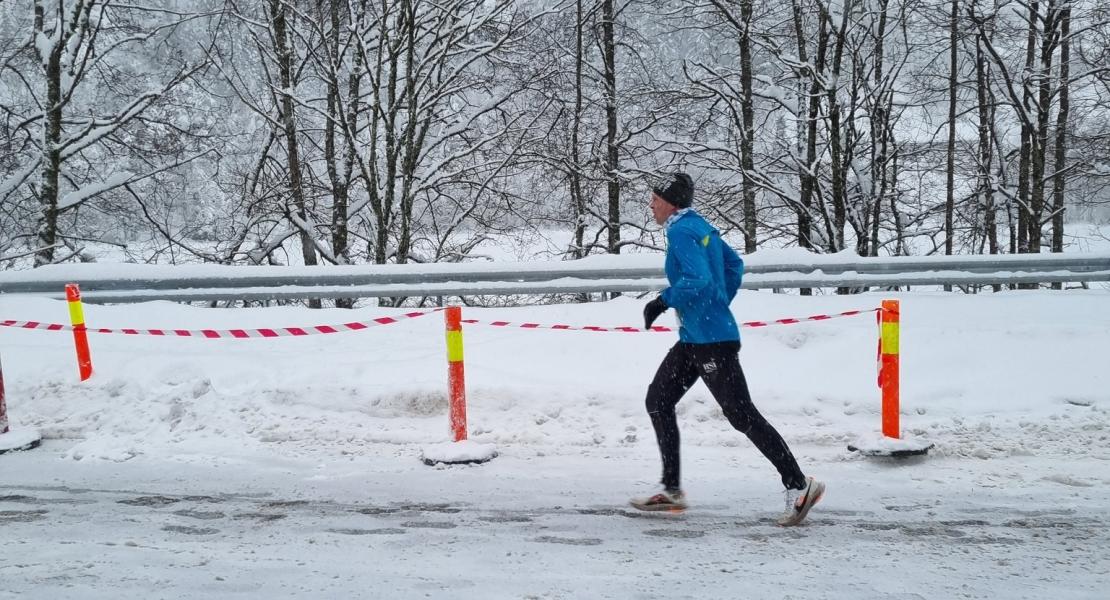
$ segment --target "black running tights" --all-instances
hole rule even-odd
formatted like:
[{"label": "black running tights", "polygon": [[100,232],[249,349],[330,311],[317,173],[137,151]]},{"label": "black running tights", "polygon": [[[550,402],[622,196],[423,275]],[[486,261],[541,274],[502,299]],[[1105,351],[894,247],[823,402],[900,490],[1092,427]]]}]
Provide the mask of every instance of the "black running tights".
[{"label": "black running tights", "polygon": [[737,341],[703,344],[677,343],[672,347],[660,365],[647,393],[646,404],[656,435],[662,459],[662,483],[666,489],[680,489],[680,439],[675,407],[684,394],[700,377],[723,410],[724,415],[735,429],[745,434],[778,471],[786,488],[799,489],[805,486],[805,478],[785,441],[759,412],[753,403],[738,357],[741,344]]}]

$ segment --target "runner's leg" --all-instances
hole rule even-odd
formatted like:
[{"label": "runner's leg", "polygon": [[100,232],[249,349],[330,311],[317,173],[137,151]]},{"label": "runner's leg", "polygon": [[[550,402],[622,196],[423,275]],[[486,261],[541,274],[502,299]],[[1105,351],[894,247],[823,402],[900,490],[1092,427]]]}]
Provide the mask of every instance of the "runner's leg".
[{"label": "runner's leg", "polygon": [[698,378],[698,370],[691,357],[690,344],[678,342],[670,349],[658,368],[655,376],[648,389],[645,404],[654,428],[662,460],[662,483],[667,490],[680,490],[680,439],[675,410],[677,403]]},{"label": "runner's leg", "polygon": [[698,345],[697,369],[732,426],[746,435],[760,451],[775,467],[779,473],[784,486],[789,489],[799,489],[805,487],[806,479],[788,446],[776,429],[765,419],[754,405],[738,358],[739,342],[723,342],[712,344]]}]

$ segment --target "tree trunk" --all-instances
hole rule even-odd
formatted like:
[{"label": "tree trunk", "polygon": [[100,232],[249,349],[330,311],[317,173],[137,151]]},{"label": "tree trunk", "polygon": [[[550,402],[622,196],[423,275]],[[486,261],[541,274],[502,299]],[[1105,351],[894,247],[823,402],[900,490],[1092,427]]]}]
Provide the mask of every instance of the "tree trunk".
[{"label": "tree trunk", "polygon": [[977,194],[983,214],[983,235],[986,242],[988,252],[993,255],[999,253],[997,219],[993,193],[994,185],[992,174],[993,150],[994,146],[992,131],[994,127],[994,98],[990,91],[991,80],[990,73],[990,65],[983,50],[983,40],[976,38],[976,75],[978,110],[978,139]]},{"label": "tree trunk", "polygon": [[[351,177],[354,167],[354,143],[345,143],[341,167],[336,132],[337,125],[357,131],[357,111],[361,72],[361,53],[355,53],[352,69],[348,76],[347,85],[348,101],[347,106],[343,106],[339,88],[339,75],[341,71],[341,37],[340,0],[329,0],[330,39],[328,45],[328,112],[325,130],[325,159],[332,191],[332,218],[331,227],[333,256],[337,264],[350,264],[348,212]],[[337,308],[353,308],[355,302],[354,298],[339,298],[334,301]],[[348,140],[350,136],[344,135],[340,139]]]},{"label": "tree trunk", "polygon": [[[827,20],[822,10],[819,14],[819,32],[817,38],[817,54],[815,63],[808,71],[809,80],[808,89],[808,105],[804,130],[804,164],[799,165],[800,206],[797,215],[797,234],[799,247],[814,250],[812,209],[817,188],[817,135],[819,123],[821,92],[821,84],[820,73],[824,70],[827,45]],[[802,63],[808,63],[806,41],[809,37],[803,29],[802,16],[802,7],[794,0],[793,11],[795,34],[798,45],[799,57]],[[805,288],[802,295],[808,295],[811,291]]]},{"label": "tree trunk", "polygon": [[888,135],[890,128],[891,103],[884,72],[885,39],[888,11],[888,0],[879,0],[879,20],[876,35],[874,82],[874,106],[871,117],[872,182],[878,182],[878,191],[874,195],[871,219],[870,244],[870,256],[878,256],[880,223],[883,203],[888,189]]},{"label": "tree trunk", "polygon": [[[1052,252],[1059,253],[1063,251],[1065,200],[1064,195],[1068,129],[1068,124],[1070,109],[1070,79],[1070,20],[1071,10],[1070,5],[1065,4],[1061,11],[1060,20],[1060,35],[1059,100],[1056,128],[1054,156],[1052,232]],[[1062,284],[1054,284],[1053,288],[1060,289]]]},{"label": "tree trunk", "polygon": [[[828,241],[828,248],[831,253],[844,249],[845,245],[844,229],[846,224],[847,211],[846,166],[843,162],[845,153],[841,128],[841,110],[837,93],[843,60],[844,48],[847,41],[847,28],[851,18],[843,18],[837,34],[833,60],[831,65],[833,85],[827,86],[826,90],[829,112],[830,159],[832,182],[833,224],[833,238]],[[844,7],[845,15],[850,14],[853,6],[853,0],[847,0]]]},{"label": "tree trunk", "polygon": [[[374,70],[369,79],[371,87],[369,96],[371,102],[368,149],[367,168],[367,189],[370,205],[375,217],[373,238],[370,249],[375,264],[385,264],[388,257],[388,234],[392,221],[391,195],[383,191],[382,175],[379,170],[380,150],[380,139],[383,129],[388,129],[392,125],[384,119],[387,113],[383,106],[383,82],[387,77],[385,68],[395,72],[393,53],[390,48],[390,35],[387,5],[383,1],[380,29],[382,38],[375,48]],[[389,89],[393,89],[395,78],[389,77]],[[386,179],[387,184],[392,180]],[[354,143],[353,139],[348,143]]]},{"label": "tree trunk", "polygon": [[[950,58],[949,71],[948,138],[946,156],[946,191],[945,214],[945,255],[952,255],[954,250],[955,174],[956,123],[957,105],[958,67],[957,57],[959,0],[952,0],[949,24]],[[951,285],[944,285],[945,291],[951,291]]]},{"label": "tree trunk", "polygon": [[[573,257],[582,259],[587,253],[584,246],[587,213],[581,178],[580,134],[583,106],[583,69],[584,65],[583,28],[584,13],[582,7],[582,0],[576,0],[575,37],[576,42],[575,57],[575,107],[572,125],[571,140],[571,156],[570,189],[574,210]],[[582,299],[588,299],[588,295],[582,295]]]},{"label": "tree trunk", "polygon": [[[287,150],[287,165],[289,176],[290,192],[296,212],[303,261],[306,266],[315,266],[318,262],[311,231],[305,231],[303,224],[307,223],[308,219],[302,172],[298,146],[298,133],[295,118],[295,109],[292,95],[293,81],[292,51],[290,45],[284,3],[279,0],[270,0],[270,8],[281,87],[281,114]],[[312,308],[321,308],[320,299],[311,299],[308,304]]]},{"label": "tree trunk", "polygon": [[[799,181],[799,204],[797,208],[797,239],[799,247],[810,250],[814,249],[812,211],[813,196],[816,186],[816,138],[820,106],[819,81],[817,75],[823,67],[826,42],[824,13],[819,11],[818,63],[806,70],[808,84],[804,79],[799,85],[799,95],[808,98],[805,126],[799,127],[798,146],[798,157],[804,156],[804,165],[799,161],[798,169]],[[793,25],[798,49],[798,55],[802,64],[808,64],[807,36],[803,28],[801,0],[792,0]],[[812,295],[812,288],[802,288],[799,293],[804,296]]]},{"label": "tree trunk", "polygon": [[[957,58],[958,8],[958,0],[952,0],[951,5],[949,25],[950,58],[948,87],[949,94],[948,117],[948,138],[946,152],[946,186],[945,215],[945,255],[952,255],[954,247],[955,179],[956,120],[957,106],[958,65]],[[947,284],[943,286],[944,291],[952,291],[952,286]]]},{"label": "tree trunk", "polygon": [[604,0],[602,6],[602,43],[604,66],[606,129],[606,156],[605,161],[608,196],[608,253],[619,254],[621,237],[620,224],[621,219],[620,202],[619,165],[619,150],[617,120],[616,57],[615,32],[615,12],[613,0]]},{"label": "tree trunk", "polygon": [[[42,176],[39,194],[39,202],[41,214],[37,233],[37,246],[34,257],[34,267],[41,267],[52,263],[54,259],[54,252],[57,241],[59,188],[61,167],[61,152],[59,148],[62,129],[61,58],[65,40],[56,40],[44,66],[44,74],[46,85],[46,100],[44,111],[42,161],[41,172]],[[49,33],[42,32],[44,25],[43,7],[35,3],[35,30],[45,36]]]},{"label": "tree trunk", "polygon": [[739,44],[742,94],[741,103],[742,123],[741,150],[742,187],[745,241],[745,253],[750,254],[755,252],[758,246],[757,233],[757,215],[755,199],[756,184],[753,180],[754,166],[754,118],[750,30],[753,17],[753,0],[741,0],[741,21],[744,28],[740,31]]},{"label": "tree trunk", "polygon": [[[906,238],[905,227],[901,212],[898,205],[898,194],[892,193],[890,197],[891,214],[894,226],[895,240],[895,248],[894,255],[899,256],[909,255],[909,251],[905,242]],[[891,188],[897,191],[897,186],[899,169],[898,163],[899,153],[896,146],[890,158],[891,166]]]},{"label": "tree trunk", "polygon": [[[1028,120],[1022,118],[1021,145],[1019,160],[1017,203],[1018,221],[1017,225],[1018,235],[1018,252],[1027,253],[1031,251],[1029,236],[1031,215],[1030,208],[1030,176],[1032,156],[1032,146],[1035,142],[1034,132]],[[1038,0],[1033,0],[1029,5],[1029,27],[1027,37],[1025,72],[1032,73],[1034,68],[1034,61],[1036,45],[1036,27],[1039,4]],[[1024,111],[1024,106],[1016,106],[1015,110]]]},{"label": "tree trunk", "polygon": [[1045,195],[1045,176],[1048,141],[1048,133],[1052,99],[1051,79],[1053,55],[1055,51],[1058,32],[1057,28],[1059,12],[1054,0],[1049,0],[1047,4],[1044,30],[1041,37],[1040,63],[1038,73],[1037,125],[1031,160],[1032,191],[1030,200],[1029,237],[1029,248],[1031,253],[1039,253],[1042,246],[1043,222]]},{"label": "tree trunk", "polygon": [[[395,41],[392,34],[403,36],[404,14],[394,16],[393,25],[389,21],[389,14],[396,6],[387,6],[387,2],[383,1],[379,62],[376,80],[380,82],[377,86],[374,111],[380,121],[381,131],[374,134],[384,136],[384,161],[384,173],[378,173],[379,165],[371,162],[376,184],[382,187],[379,207],[375,210],[378,214],[375,248],[375,257],[378,264],[385,264],[389,258],[388,245],[388,236],[394,222],[393,209],[396,198],[396,187],[398,176],[398,139],[396,127],[399,112],[397,94],[400,74],[399,59],[399,42]],[[391,305],[390,299],[383,298],[379,301],[383,305]],[[376,142],[374,148],[376,156]]]},{"label": "tree trunk", "polygon": [[412,241],[413,186],[415,181],[417,160],[420,150],[420,143],[416,128],[421,118],[416,93],[417,86],[416,57],[416,13],[414,0],[404,0],[405,30],[405,69],[404,78],[405,102],[407,113],[405,127],[401,140],[402,157],[400,174],[402,183],[400,198],[400,211],[401,226],[396,261],[399,265],[408,263]]}]

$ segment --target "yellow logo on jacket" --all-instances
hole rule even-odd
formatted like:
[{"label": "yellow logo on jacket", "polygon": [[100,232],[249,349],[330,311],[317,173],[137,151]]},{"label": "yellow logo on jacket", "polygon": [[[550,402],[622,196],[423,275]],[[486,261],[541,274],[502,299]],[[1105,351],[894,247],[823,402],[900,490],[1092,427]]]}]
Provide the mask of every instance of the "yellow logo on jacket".
[{"label": "yellow logo on jacket", "polygon": [[703,247],[708,247],[708,245],[710,241],[710,236],[708,233],[701,241]]}]

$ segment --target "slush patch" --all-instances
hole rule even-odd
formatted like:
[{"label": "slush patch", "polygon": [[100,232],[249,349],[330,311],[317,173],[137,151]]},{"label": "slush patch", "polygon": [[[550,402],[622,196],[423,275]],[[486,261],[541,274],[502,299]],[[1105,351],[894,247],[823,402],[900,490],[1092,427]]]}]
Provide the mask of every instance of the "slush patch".
[{"label": "slush patch", "polygon": [[650,530],[645,530],[643,533],[650,536],[680,539],[689,539],[700,538],[705,535],[705,531],[695,530],[684,530],[662,529],[654,529]]},{"label": "slush patch", "polygon": [[408,511],[427,512],[435,512],[451,514],[462,512],[462,509],[446,504],[416,503],[398,505],[399,509]]},{"label": "slush patch", "polygon": [[264,504],[265,507],[270,508],[278,508],[301,507],[306,506],[310,503],[305,500],[281,500],[277,501],[272,501]]},{"label": "slush patch", "polygon": [[356,509],[356,512],[367,515],[375,515],[392,514],[400,512],[401,508],[372,507],[362,508]]},{"label": "slush patch", "polygon": [[180,500],[176,498],[172,498],[164,496],[155,495],[153,496],[142,496],[131,499],[117,501],[121,504],[136,506],[162,506],[171,505],[179,502]]},{"label": "slush patch", "polygon": [[207,535],[219,533],[219,530],[214,528],[201,528],[185,526],[168,525],[161,528],[166,531],[191,535]]},{"label": "slush patch", "polygon": [[232,518],[237,519],[253,519],[262,522],[270,522],[279,520],[287,517],[287,514],[275,513],[267,513],[249,512],[247,513],[238,513],[233,515]]},{"label": "slush patch", "polygon": [[182,510],[178,510],[173,513],[174,515],[191,518],[202,520],[210,520],[219,519],[225,517],[224,513],[217,511]]},{"label": "slush patch", "polygon": [[458,526],[454,523],[448,522],[429,522],[412,521],[401,523],[402,527],[434,529],[452,529]]},{"label": "slush patch", "polygon": [[479,517],[478,520],[486,522],[497,523],[528,523],[534,521],[531,517],[519,515],[501,514],[502,515],[486,516]]},{"label": "slush patch", "polygon": [[403,529],[395,528],[365,529],[349,528],[337,528],[335,529],[328,529],[327,532],[345,535],[386,535],[403,534],[407,532]]},{"label": "slush patch", "polygon": [[0,511],[0,524],[5,524],[15,522],[30,522],[44,519],[48,511],[43,509],[23,511]]},{"label": "slush patch", "polygon": [[548,543],[581,546],[594,546],[599,545],[602,543],[600,539],[594,538],[568,538],[553,536],[541,536],[534,539],[533,541],[544,543]]}]

